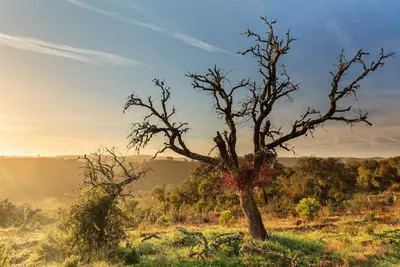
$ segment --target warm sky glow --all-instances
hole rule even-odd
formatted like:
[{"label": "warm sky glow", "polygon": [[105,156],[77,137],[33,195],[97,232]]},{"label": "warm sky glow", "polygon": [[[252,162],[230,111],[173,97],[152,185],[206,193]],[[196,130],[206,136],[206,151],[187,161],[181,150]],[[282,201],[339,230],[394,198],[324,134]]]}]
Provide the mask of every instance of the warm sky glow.
[{"label": "warm sky glow", "polygon": [[[252,1],[224,0],[185,1],[133,0],[0,0],[0,155],[61,155],[90,153],[100,145],[117,146],[123,150],[128,142],[126,138],[129,123],[141,118],[142,114],[135,110],[123,115],[122,111],[125,100],[133,90],[141,95],[157,93],[150,80],[164,77],[173,89],[173,99],[178,109],[179,117],[189,122],[192,129],[188,135],[192,148],[206,154],[213,146],[212,139],[219,124],[210,108],[211,99],[190,89],[190,81],[183,76],[187,71],[202,72],[216,64],[225,70],[234,69],[232,80],[257,75],[255,62],[249,57],[239,57],[234,53],[247,47],[248,40],[238,34],[249,28],[260,31],[265,29],[258,18],[261,14],[278,19],[278,30],[282,32],[289,28],[297,39],[286,61],[287,69],[294,79],[301,83],[301,90],[294,95],[296,102],[280,104],[273,121],[289,123],[310,105],[317,108],[326,107],[330,81],[329,73],[341,48],[350,56],[360,47],[377,56],[380,46],[400,53],[400,2],[394,0],[383,3],[377,0],[301,1],[276,1],[256,0]],[[363,82],[357,101],[353,106],[371,114],[372,127],[360,125],[353,129],[343,125],[330,125],[316,133],[315,139],[302,138],[293,143],[299,155],[375,157],[400,155],[400,61],[396,58]],[[242,129],[239,150],[243,152],[249,149],[250,135],[246,129]],[[143,154],[153,153],[158,145],[154,142]]]}]

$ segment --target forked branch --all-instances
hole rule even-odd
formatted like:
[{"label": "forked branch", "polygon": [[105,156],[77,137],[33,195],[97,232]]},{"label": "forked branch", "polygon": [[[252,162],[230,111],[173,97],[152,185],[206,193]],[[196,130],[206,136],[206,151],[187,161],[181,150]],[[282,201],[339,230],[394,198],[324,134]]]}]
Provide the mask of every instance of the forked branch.
[{"label": "forked branch", "polygon": [[124,196],[126,187],[134,181],[141,179],[147,173],[148,169],[144,169],[140,170],[137,165],[132,162],[127,160],[125,156],[119,154],[115,148],[103,148],[105,149],[100,149],[96,152],[91,154],[90,156],[84,155],[83,159],[84,161],[84,186],[88,186],[92,188],[102,188],[104,191],[113,196]]}]

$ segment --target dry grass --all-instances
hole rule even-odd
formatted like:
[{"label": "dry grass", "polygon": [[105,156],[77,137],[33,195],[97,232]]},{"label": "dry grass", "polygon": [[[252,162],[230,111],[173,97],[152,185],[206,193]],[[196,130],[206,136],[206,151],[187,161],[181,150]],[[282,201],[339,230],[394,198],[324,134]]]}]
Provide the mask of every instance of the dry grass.
[{"label": "dry grass", "polygon": [[[365,215],[346,215],[326,218],[320,221],[298,224],[296,218],[276,219],[265,216],[265,226],[273,233],[273,240],[261,243],[260,245],[277,253],[282,253],[290,257],[297,257],[301,266],[400,266],[400,248],[393,241],[393,233],[400,233],[399,214],[394,210],[390,210],[385,213],[378,214],[374,220],[365,220]],[[160,227],[152,224],[143,224],[138,228],[128,230],[129,238],[142,255],[140,266],[165,266],[167,261],[172,266],[207,266],[202,260],[190,259],[190,246],[184,245],[178,245],[182,236],[176,231],[176,227],[181,226],[191,231],[201,231],[210,239],[220,234],[243,232],[247,235],[244,240],[248,240],[247,229],[245,220],[241,218],[237,219],[231,225],[222,227],[216,224],[172,225]],[[0,230],[0,242],[9,242],[12,247],[12,266],[61,266],[60,263],[35,262],[35,248],[40,241],[46,238],[46,229],[36,229],[29,231],[20,231],[14,228]],[[213,264],[213,266],[284,266],[279,258],[269,257],[260,255],[232,256],[230,247],[224,246],[214,257],[206,260],[207,264]],[[143,238],[150,234],[156,234],[162,239],[152,239],[142,242]],[[108,266],[105,262],[93,262],[90,266]]]}]

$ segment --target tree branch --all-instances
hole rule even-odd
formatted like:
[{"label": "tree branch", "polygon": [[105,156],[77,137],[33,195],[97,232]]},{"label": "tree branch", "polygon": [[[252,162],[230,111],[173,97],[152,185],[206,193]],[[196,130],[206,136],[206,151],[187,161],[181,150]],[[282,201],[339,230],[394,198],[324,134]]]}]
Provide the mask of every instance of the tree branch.
[{"label": "tree branch", "polygon": [[215,164],[219,163],[216,159],[211,157],[192,152],[187,146],[183,139],[183,135],[189,130],[187,122],[172,122],[173,116],[177,113],[174,106],[170,112],[167,105],[170,98],[170,88],[164,82],[154,78],[153,82],[161,91],[160,109],[155,108],[155,100],[150,97],[149,96],[146,102],[136,95],[135,94],[131,94],[125,106],[124,111],[125,113],[131,106],[141,108],[149,112],[144,118],[142,122],[135,123],[131,124],[131,130],[128,138],[130,139],[129,146],[135,149],[138,153],[142,148],[146,147],[151,140],[157,135],[162,134],[167,140],[162,148],[156,152],[155,157],[166,150],[169,149],[179,154],[189,158],[210,164]]}]

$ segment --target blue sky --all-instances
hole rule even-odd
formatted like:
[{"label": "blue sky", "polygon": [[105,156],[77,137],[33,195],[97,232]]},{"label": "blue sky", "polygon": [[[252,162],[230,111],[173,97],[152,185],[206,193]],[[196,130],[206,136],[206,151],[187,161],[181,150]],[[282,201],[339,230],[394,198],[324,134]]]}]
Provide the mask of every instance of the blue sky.
[{"label": "blue sky", "polygon": [[[237,56],[235,52],[246,49],[250,41],[239,34],[249,28],[261,32],[267,30],[258,17],[265,16],[278,20],[277,30],[283,34],[288,28],[297,39],[285,61],[288,71],[295,80],[301,83],[301,90],[295,94],[294,103],[279,103],[273,119],[276,124],[287,123],[296,119],[299,113],[309,107],[326,108],[330,81],[329,73],[342,46],[349,58],[359,47],[371,52],[371,60],[382,47],[399,52],[400,48],[400,2],[371,0],[305,1],[266,1],[210,0],[196,1],[172,0],[168,1],[142,0],[0,0],[0,155],[50,155],[91,153],[100,145],[116,145],[123,150],[128,142],[126,138],[129,123],[139,120],[143,114],[136,109],[122,116],[123,104],[132,91],[144,96],[158,94],[150,81],[154,78],[165,78],[173,90],[173,101],[178,109],[178,117],[189,122],[192,129],[187,137],[194,150],[206,153],[213,145],[211,140],[221,125],[212,112],[209,97],[191,89],[190,82],[184,75],[187,71],[204,72],[215,64],[226,70],[235,69],[230,78],[236,80],[248,77],[257,78],[256,64],[252,58]],[[352,130],[344,125],[328,125],[316,133],[315,139],[301,138],[293,142],[299,155],[338,156],[397,156],[400,146],[400,76],[400,61],[395,58],[363,82],[355,107],[371,113],[372,128],[361,125]],[[239,150],[243,153],[250,149],[249,129],[241,129]],[[143,153],[153,153],[158,145],[156,140]]]}]

